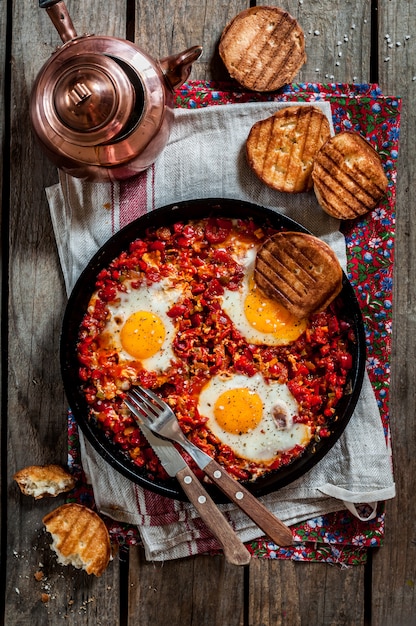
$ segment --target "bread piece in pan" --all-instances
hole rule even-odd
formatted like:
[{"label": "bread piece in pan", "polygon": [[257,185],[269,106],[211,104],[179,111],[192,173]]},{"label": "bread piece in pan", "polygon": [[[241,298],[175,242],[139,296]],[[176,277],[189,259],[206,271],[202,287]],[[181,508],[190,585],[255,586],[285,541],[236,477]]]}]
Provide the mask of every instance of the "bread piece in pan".
[{"label": "bread piece in pan", "polygon": [[336,256],[331,247],[317,237],[303,233],[289,231],[275,234],[266,240],[258,250],[256,258],[254,277],[258,287],[268,297],[277,301],[294,315],[299,318],[305,318],[326,308],[341,291],[343,274],[342,269]]}]

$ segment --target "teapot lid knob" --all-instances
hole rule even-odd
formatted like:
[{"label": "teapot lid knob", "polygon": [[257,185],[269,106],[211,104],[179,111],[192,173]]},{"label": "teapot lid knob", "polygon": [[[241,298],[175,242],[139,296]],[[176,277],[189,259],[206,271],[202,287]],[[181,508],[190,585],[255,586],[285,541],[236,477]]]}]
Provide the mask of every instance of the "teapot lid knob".
[{"label": "teapot lid knob", "polygon": [[65,135],[68,140],[81,145],[94,145],[107,142],[121,133],[127,124],[134,109],[135,101],[135,92],[130,80],[119,64],[113,59],[104,55],[89,54],[79,57],[77,61],[72,61],[65,69],[60,71],[51,94],[50,117],[57,133]]}]

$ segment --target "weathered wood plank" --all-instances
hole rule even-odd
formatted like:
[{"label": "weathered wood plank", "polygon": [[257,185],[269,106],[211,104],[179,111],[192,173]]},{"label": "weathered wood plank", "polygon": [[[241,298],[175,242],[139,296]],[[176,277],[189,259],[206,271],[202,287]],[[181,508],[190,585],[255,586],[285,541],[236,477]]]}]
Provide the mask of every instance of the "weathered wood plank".
[{"label": "weathered wood plank", "polygon": [[295,626],[314,624],[325,624],[325,626],[347,626],[364,623],[364,568],[342,569],[325,565],[321,563],[294,563],[294,562],[253,559],[250,565],[249,608],[249,626],[282,626],[288,624]]},{"label": "weathered wood plank", "polygon": [[233,0],[225,3],[218,0],[193,1],[186,4],[186,8],[179,2],[150,3],[145,0],[137,0],[136,25],[135,42],[154,56],[160,58],[186,49],[194,45],[203,45],[203,53],[201,57],[192,69],[191,79],[198,80],[224,80],[228,78],[226,71],[219,57],[217,49],[219,38],[224,27],[233,16],[250,5],[249,0]]},{"label": "weathered wood plank", "polygon": [[384,547],[374,555],[373,568],[372,626],[410,625],[415,623],[416,605],[416,503],[414,495],[414,477],[416,473],[415,402],[415,363],[412,357],[416,350],[416,295],[414,284],[416,265],[416,231],[414,218],[416,166],[414,156],[414,147],[416,140],[416,118],[413,104],[416,96],[416,38],[416,5],[412,2],[398,2],[392,3],[387,0],[379,0],[379,57],[380,83],[385,93],[403,97],[398,171],[393,318],[393,338],[391,404],[391,425],[393,454],[397,495],[396,499],[388,503],[386,514],[386,539]]},{"label": "weathered wood plank", "polygon": [[[6,63],[6,38],[7,12],[6,7],[0,13],[0,138],[1,146],[5,146],[5,85]],[[6,208],[3,204],[4,191],[3,188],[3,149],[0,153],[0,233],[4,233],[3,212],[7,216]],[[2,375],[3,357],[0,360],[0,424],[1,424],[4,408],[4,395],[7,391],[3,387],[3,379]],[[0,293],[3,294],[3,240],[0,246]],[[3,498],[8,486],[3,481],[3,476],[1,476],[0,483],[0,494],[1,502],[5,501]],[[3,552],[4,545],[2,541],[0,547],[0,562],[4,562],[6,556]],[[0,355],[5,354],[2,333],[0,333]],[[0,520],[0,536],[3,536],[3,518],[1,515]],[[3,297],[0,297],[0,319],[3,319],[2,310]],[[4,454],[5,441],[0,441],[1,448],[0,455]]]},{"label": "weathered wood plank", "polygon": [[199,557],[161,563],[146,563],[142,549],[130,549],[129,610],[129,624],[168,624],[172,626],[190,626],[194,624],[201,626],[244,626],[244,568],[227,564],[222,557]]},{"label": "weathered wood plank", "polygon": [[[298,19],[305,33],[308,61],[300,72],[297,80],[315,82],[364,82],[370,79],[370,32],[371,24],[370,3],[365,0],[355,0],[331,2],[329,8],[325,1],[300,3],[296,0],[272,0],[266,4],[283,7]],[[163,3],[158,5],[140,0],[137,5],[135,41],[156,56],[164,56],[196,44],[203,44],[204,54],[193,69],[191,78],[225,80],[229,78],[218,54],[218,42],[223,29],[229,20],[251,3],[238,0],[226,4],[219,2],[206,2],[194,3],[184,12],[178,4]],[[154,23],[164,24],[160,29],[154,30]]]},{"label": "weathered wood plank", "polygon": [[271,0],[266,3],[271,6],[279,6],[285,9],[299,21],[305,33],[307,61],[295,82],[368,82],[370,77],[370,62],[371,22],[370,3],[366,0],[335,0],[331,2],[324,0],[305,0],[301,2],[297,0]]},{"label": "weathered wood plank", "polygon": [[[13,472],[31,463],[65,462],[67,453],[66,408],[59,366],[59,338],[62,316],[66,300],[44,188],[57,180],[56,170],[45,158],[33,140],[28,116],[29,94],[34,78],[51,53],[61,42],[45,11],[40,9],[37,2],[17,2],[13,2],[13,71],[11,91],[11,128],[10,255],[9,314],[8,478],[9,492],[8,513],[8,571],[6,593],[5,624],[56,624],[63,619],[70,623],[78,623],[82,614],[83,623],[99,623],[99,615],[107,615],[105,623],[117,624],[119,619],[118,560],[114,561],[102,578],[87,577],[84,573],[58,566],[49,548],[50,538],[42,529],[42,516],[63,501],[34,502],[31,498],[23,497],[12,480]],[[125,0],[107,5],[97,0],[89,0],[85,3],[67,2],[79,33],[93,30],[125,35]],[[34,573],[41,568],[46,578],[39,582],[34,579]],[[41,602],[41,592],[49,593],[49,602]]]}]

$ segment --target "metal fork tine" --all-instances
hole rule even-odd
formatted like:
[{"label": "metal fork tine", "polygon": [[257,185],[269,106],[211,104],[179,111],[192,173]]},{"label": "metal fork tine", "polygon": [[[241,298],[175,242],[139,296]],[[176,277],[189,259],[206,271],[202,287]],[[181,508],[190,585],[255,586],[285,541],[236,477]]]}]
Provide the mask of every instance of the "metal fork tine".
[{"label": "metal fork tine", "polygon": [[142,396],[146,397],[151,398],[154,403],[160,410],[164,410],[164,405],[162,399],[149,389],[140,386],[134,388],[137,392],[140,391],[142,395]]},{"label": "metal fork tine", "polygon": [[129,393],[131,401],[136,404],[141,411],[146,414],[147,417],[151,420],[157,418],[158,414],[158,410],[151,401],[150,401],[135,388],[135,389],[132,388]]},{"label": "metal fork tine", "polygon": [[125,405],[127,406],[130,411],[140,419],[143,417],[142,412],[137,404],[132,401],[128,396],[124,400]]},{"label": "metal fork tine", "polygon": [[147,416],[148,412],[147,411],[136,399],[128,395],[127,395],[125,399],[125,403],[131,411],[135,413],[135,414],[139,413],[142,418]]}]

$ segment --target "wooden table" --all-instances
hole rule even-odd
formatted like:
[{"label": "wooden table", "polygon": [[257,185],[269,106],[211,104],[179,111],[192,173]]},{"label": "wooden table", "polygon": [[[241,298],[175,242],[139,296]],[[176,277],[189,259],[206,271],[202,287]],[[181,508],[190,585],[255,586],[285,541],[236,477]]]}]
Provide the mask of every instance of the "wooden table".
[{"label": "wooden table", "polygon": [[[49,547],[49,536],[43,531],[42,516],[51,509],[51,503],[21,496],[12,474],[25,465],[67,461],[66,404],[61,381],[58,354],[60,328],[66,299],[44,188],[57,181],[57,172],[33,141],[28,114],[29,93],[37,72],[61,41],[46,14],[34,0],[0,0],[0,131],[3,150],[1,230],[2,234],[1,431],[1,621],[8,626],[15,624],[129,624],[221,626],[330,625],[410,626],[416,623],[416,501],[413,482],[416,472],[415,403],[416,299],[415,294],[416,204],[414,147],[416,143],[414,104],[416,93],[416,4],[411,0],[287,0],[277,3],[299,19],[307,39],[308,60],[299,76],[300,81],[379,82],[384,93],[403,97],[402,129],[397,190],[397,222],[391,398],[391,420],[397,497],[387,505],[385,546],[371,553],[367,565],[344,569],[320,564],[253,559],[248,568],[229,567],[222,557],[199,557],[161,564],[146,563],[141,549],[131,549],[128,556],[116,557],[99,580],[73,568],[59,566]],[[132,38],[157,58],[202,43],[205,52],[191,73],[194,79],[227,79],[217,53],[218,36],[229,19],[252,3],[242,0],[195,0],[191,1],[99,0],[68,1],[67,6],[79,34],[89,32]],[[40,583],[33,576],[40,567],[47,577]],[[49,594],[49,602],[41,602],[41,592]]]}]

